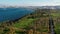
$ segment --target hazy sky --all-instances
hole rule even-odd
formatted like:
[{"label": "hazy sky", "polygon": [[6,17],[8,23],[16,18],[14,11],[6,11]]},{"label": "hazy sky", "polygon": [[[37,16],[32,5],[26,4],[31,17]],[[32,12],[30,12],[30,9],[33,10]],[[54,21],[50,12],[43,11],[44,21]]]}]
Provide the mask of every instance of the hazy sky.
[{"label": "hazy sky", "polygon": [[60,0],[0,0],[0,5],[9,5],[16,6],[14,5],[21,6],[47,6],[45,5],[51,6],[52,4],[52,6],[56,5],[60,5]]}]

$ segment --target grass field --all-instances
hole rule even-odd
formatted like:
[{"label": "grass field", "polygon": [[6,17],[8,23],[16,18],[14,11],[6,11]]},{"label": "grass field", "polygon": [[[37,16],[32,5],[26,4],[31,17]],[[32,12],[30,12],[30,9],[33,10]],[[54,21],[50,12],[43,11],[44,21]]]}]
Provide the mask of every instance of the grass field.
[{"label": "grass field", "polygon": [[30,18],[28,19],[29,18],[25,18],[19,21],[15,24],[12,26],[19,28],[23,28],[28,26],[28,25],[32,24],[35,19]]}]

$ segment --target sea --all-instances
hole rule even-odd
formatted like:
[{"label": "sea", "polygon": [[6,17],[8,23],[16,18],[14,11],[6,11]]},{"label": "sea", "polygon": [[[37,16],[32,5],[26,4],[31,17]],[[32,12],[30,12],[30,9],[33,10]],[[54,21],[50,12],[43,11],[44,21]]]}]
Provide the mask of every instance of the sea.
[{"label": "sea", "polygon": [[6,21],[9,20],[15,20],[20,18],[33,12],[33,10],[32,9],[24,8],[0,8],[0,22]]}]

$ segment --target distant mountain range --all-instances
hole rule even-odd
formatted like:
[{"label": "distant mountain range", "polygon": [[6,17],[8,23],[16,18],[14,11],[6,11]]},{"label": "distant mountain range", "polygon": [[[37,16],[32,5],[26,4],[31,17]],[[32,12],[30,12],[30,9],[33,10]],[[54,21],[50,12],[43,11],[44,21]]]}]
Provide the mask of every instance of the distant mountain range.
[{"label": "distant mountain range", "polygon": [[30,6],[30,8],[34,8],[35,10],[35,8],[44,9],[60,9],[60,6]]},{"label": "distant mountain range", "polygon": [[60,9],[60,6],[12,6],[0,5],[0,8],[29,8],[34,9],[38,8],[43,9]]}]

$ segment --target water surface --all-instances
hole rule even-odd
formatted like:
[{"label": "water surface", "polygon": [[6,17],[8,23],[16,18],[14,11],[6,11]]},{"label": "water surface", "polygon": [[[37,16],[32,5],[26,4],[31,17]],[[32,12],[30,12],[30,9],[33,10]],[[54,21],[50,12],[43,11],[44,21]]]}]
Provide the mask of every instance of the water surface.
[{"label": "water surface", "polygon": [[25,15],[30,14],[33,10],[32,9],[22,8],[0,8],[0,21],[12,20],[14,20],[20,18]]}]

